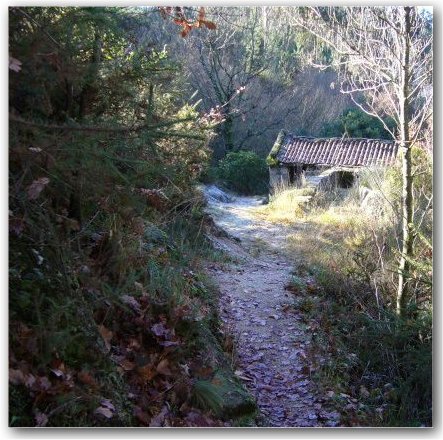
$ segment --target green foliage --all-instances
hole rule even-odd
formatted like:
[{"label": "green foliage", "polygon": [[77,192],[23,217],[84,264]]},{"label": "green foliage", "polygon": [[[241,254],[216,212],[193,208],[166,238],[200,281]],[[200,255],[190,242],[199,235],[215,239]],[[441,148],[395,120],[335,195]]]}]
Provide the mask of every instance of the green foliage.
[{"label": "green foliage", "polygon": [[[347,109],[340,117],[337,121],[327,124],[321,129],[320,136],[331,137],[340,137],[344,135],[349,137],[360,138],[387,139],[392,137],[384,127],[381,121],[377,118],[369,115],[359,109]],[[391,131],[393,131],[395,126],[395,121],[391,118],[386,118],[385,122]]]},{"label": "green foliage", "polygon": [[[10,93],[11,123],[9,153],[10,286],[9,299],[10,333],[10,424],[16,426],[131,426],[146,425],[159,412],[156,405],[174,401],[179,407],[190,399],[190,381],[177,364],[197,359],[207,347],[199,340],[202,327],[209,333],[217,327],[214,301],[197,271],[201,260],[214,256],[203,236],[202,199],[193,187],[208,161],[209,124],[200,120],[195,105],[188,105],[179,92],[181,79],[176,67],[171,63],[162,45],[144,38],[145,15],[126,8],[10,8],[10,54],[22,63],[21,71],[11,70]],[[173,396],[158,378],[162,373],[186,384],[182,394]],[[141,402],[143,392],[160,395],[160,400]],[[147,369],[139,372],[135,360]]]},{"label": "green foliage", "polygon": [[[381,311],[379,319],[375,319],[364,313],[355,313],[363,299],[359,298],[356,302],[351,291],[335,289],[329,276],[327,289],[322,290],[319,304],[314,308],[313,313],[320,324],[315,350],[322,352],[330,359],[319,370],[319,379],[327,389],[333,388],[337,394],[344,393],[359,400],[359,410],[351,405],[338,407],[342,413],[342,422],[349,426],[388,426],[407,427],[432,425],[432,331],[431,314],[422,312],[417,319],[404,321],[388,310]],[[339,305],[335,298],[337,294],[343,299]]]},{"label": "green foliage", "polygon": [[220,415],[222,411],[223,405],[223,394],[221,389],[220,391],[220,387],[206,380],[199,380],[194,384],[193,391],[193,397],[197,406],[201,408],[209,408],[215,413]]},{"label": "green foliage", "polygon": [[224,180],[230,188],[243,194],[261,194],[266,193],[268,181],[268,170],[265,160],[261,158],[255,153],[248,151],[230,152],[219,164],[218,174],[220,178]]}]

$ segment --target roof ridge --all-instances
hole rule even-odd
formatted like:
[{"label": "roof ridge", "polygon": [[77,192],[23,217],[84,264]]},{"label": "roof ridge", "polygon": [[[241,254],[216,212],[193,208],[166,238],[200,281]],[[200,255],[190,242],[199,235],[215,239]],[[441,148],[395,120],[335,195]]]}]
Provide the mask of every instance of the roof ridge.
[{"label": "roof ridge", "polygon": [[389,139],[375,138],[353,137],[327,137],[305,136],[301,136],[295,135],[291,133],[287,133],[285,137],[290,137],[296,139],[317,140],[324,141],[329,140],[352,141],[361,141],[384,142],[393,143],[397,142],[397,140]]}]

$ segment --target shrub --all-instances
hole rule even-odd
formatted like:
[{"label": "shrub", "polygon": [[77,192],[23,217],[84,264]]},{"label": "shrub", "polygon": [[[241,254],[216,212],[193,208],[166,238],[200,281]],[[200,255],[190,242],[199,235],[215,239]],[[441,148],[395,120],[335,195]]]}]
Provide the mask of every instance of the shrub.
[{"label": "shrub", "polygon": [[230,152],[219,164],[218,172],[219,178],[223,179],[230,188],[244,194],[262,194],[266,192],[268,187],[268,172],[266,162],[255,153],[248,151]]}]

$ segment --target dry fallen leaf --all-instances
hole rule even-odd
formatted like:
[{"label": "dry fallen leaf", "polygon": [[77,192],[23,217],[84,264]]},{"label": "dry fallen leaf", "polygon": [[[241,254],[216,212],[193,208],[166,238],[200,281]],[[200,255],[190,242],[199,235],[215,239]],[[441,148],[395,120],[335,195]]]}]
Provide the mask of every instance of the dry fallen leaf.
[{"label": "dry fallen leaf", "polygon": [[46,414],[40,412],[36,412],[35,419],[37,428],[38,427],[45,427],[48,422],[48,418]]},{"label": "dry fallen leaf", "polygon": [[77,376],[79,380],[79,381],[86,385],[92,386],[96,386],[96,384],[95,380],[89,372],[83,370],[79,372]]},{"label": "dry fallen leaf", "polygon": [[35,376],[31,375],[33,374],[28,374],[25,379],[25,385],[29,388],[30,388],[35,384],[36,380]]},{"label": "dry fallen leaf", "polygon": [[9,369],[9,380],[12,384],[16,385],[23,384],[25,381],[25,377],[22,371],[18,369]]},{"label": "dry fallen leaf", "polygon": [[115,408],[111,401],[108,399],[104,399],[100,401],[101,405],[111,410],[111,411],[115,411]]},{"label": "dry fallen leaf", "polygon": [[97,414],[103,415],[105,417],[109,419],[113,417],[113,412],[108,408],[101,406],[96,409],[95,412]]},{"label": "dry fallen leaf", "polygon": [[140,408],[141,407],[136,406],[134,409],[134,415],[142,424],[147,425],[149,424],[149,415]]},{"label": "dry fallen leaf", "polygon": [[161,427],[164,421],[166,416],[168,413],[168,407],[165,405],[164,405],[161,410],[156,416],[152,418],[149,424],[149,427]]},{"label": "dry fallen leaf", "polygon": [[138,368],[137,372],[141,378],[145,381],[150,381],[155,377],[157,373],[155,369],[156,368],[149,364],[146,365]]},{"label": "dry fallen leaf", "polygon": [[113,417],[115,411],[115,407],[109,399],[102,399],[100,403],[102,405],[96,409],[94,413],[102,415],[105,417],[109,419]]},{"label": "dry fallen leaf", "polygon": [[110,341],[111,341],[113,336],[113,332],[108,329],[104,326],[103,325],[99,325],[98,328],[99,332],[103,339],[106,347],[107,351],[110,351],[111,347]]},{"label": "dry fallen leaf", "polygon": [[253,381],[253,379],[247,376],[244,371],[240,370],[236,370],[234,373],[236,377],[237,377],[243,380],[249,381]]},{"label": "dry fallen leaf", "polygon": [[46,177],[39,177],[41,178],[35,180],[28,186],[27,191],[28,197],[31,201],[37,199],[39,195],[50,181],[50,179]]},{"label": "dry fallen leaf", "polygon": [[24,229],[25,223],[24,219],[22,218],[14,217],[9,220],[9,230],[13,232],[18,236],[20,236]]},{"label": "dry fallen leaf", "polygon": [[130,371],[134,369],[136,364],[133,362],[130,361],[126,359],[122,361],[118,364],[126,371]]},{"label": "dry fallen leaf", "polygon": [[172,373],[169,368],[169,361],[166,359],[164,359],[158,364],[156,369],[158,373],[165,375],[172,375]]},{"label": "dry fallen leaf", "polygon": [[55,376],[59,378],[63,378],[65,374],[64,373],[64,372],[59,369],[53,368],[55,369],[51,369],[51,371]]},{"label": "dry fallen leaf", "polygon": [[132,296],[128,295],[123,295],[121,298],[122,302],[126,304],[132,308],[135,312],[140,313],[141,311],[141,306],[139,302]]},{"label": "dry fallen leaf", "polygon": [[19,72],[21,70],[22,62],[19,60],[11,56],[9,56],[9,69],[15,71],[15,72]]}]

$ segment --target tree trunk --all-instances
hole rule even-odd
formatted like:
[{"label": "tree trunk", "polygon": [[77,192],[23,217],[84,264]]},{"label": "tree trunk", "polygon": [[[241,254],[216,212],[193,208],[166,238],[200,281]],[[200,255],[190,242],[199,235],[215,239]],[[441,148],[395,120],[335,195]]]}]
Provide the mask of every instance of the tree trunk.
[{"label": "tree trunk", "polygon": [[85,80],[85,83],[80,95],[79,110],[78,118],[81,122],[88,112],[89,111],[89,107],[92,103],[97,92],[97,86],[96,82],[98,77],[99,65],[101,61],[101,52],[102,42],[98,31],[96,31],[95,36],[92,55],[91,60]]},{"label": "tree trunk", "polygon": [[233,118],[231,114],[230,115],[231,111],[230,105],[227,105],[225,110],[226,112],[226,116],[225,120],[223,124],[223,128],[225,144],[225,149],[226,153],[228,153],[234,151],[234,134],[233,129],[234,131],[233,122],[234,124]]},{"label": "tree trunk", "polygon": [[412,186],[413,182],[412,169],[411,147],[409,130],[410,118],[409,87],[410,77],[410,44],[411,24],[410,7],[404,7],[404,14],[403,54],[402,65],[402,84],[400,108],[400,145],[402,152],[402,252],[399,265],[399,279],[397,295],[397,306],[396,311],[399,316],[405,316],[409,296],[407,279],[410,268],[410,260],[413,255],[413,233],[412,229],[413,221],[413,199]]}]

